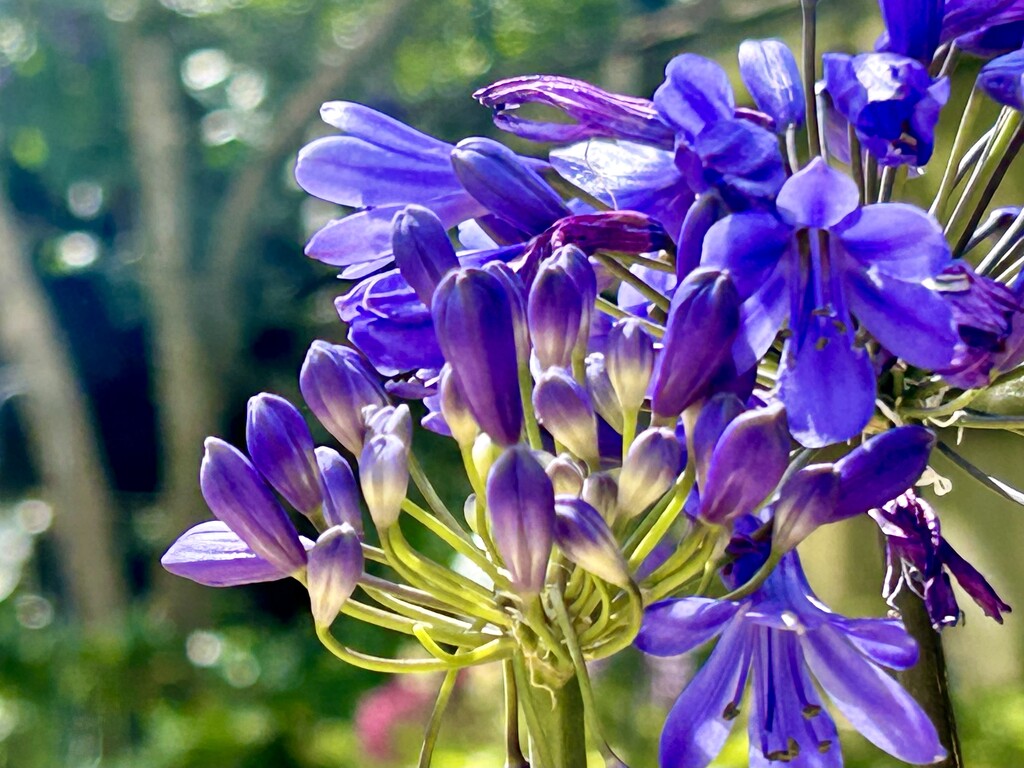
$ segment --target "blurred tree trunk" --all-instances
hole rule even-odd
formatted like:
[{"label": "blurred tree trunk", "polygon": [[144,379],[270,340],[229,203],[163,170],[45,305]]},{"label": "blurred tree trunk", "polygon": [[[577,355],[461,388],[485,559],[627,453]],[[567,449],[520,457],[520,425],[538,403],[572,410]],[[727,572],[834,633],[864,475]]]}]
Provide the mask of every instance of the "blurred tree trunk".
[{"label": "blurred tree trunk", "polygon": [[[158,504],[175,534],[203,518],[205,506],[197,484],[204,437],[218,426],[210,363],[200,339],[201,310],[195,270],[191,266],[192,237],[187,170],[186,134],[177,69],[170,41],[155,31],[151,34],[138,27],[128,27],[122,40],[121,73],[127,106],[128,122],[140,194],[140,223],[144,290],[150,307],[153,379],[157,412],[161,474]],[[157,609],[165,609],[181,627],[202,623],[205,602],[197,601],[195,591],[183,581],[160,575],[155,579],[154,598]]]},{"label": "blurred tree trunk", "polygon": [[30,255],[8,201],[0,194],[0,355],[14,370],[25,391],[15,401],[22,410],[31,454],[42,478],[44,495],[54,506],[53,533],[65,583],[76,613],[87,628],[112,630],[126,612],[127,592],[120,566],[120,548],[113,543],[116,507],[101,454],[101,445],[86,396],[79,385],[64,335],[51,313],[48,299],[32,268]]},{"label": "blurred tree trunk", "polygon": [[246,256],[252,243],[255,215],[269,182],[278,171],[283,161],[297,152],[307,128],[323,103],[332,99],[342,98],[345,85],[385,49],[397,31],[412,23],[409,15],[415,4],[410,0],[391,0],[380,5],[376,14],[368,19],[359,43],[347,52],[339,63],[324,66],[296,88],[277,113],[275,121],[268,132],[270,139],[263,148],[255,152],[230,182],[214,218],[204,260],[205,274],[213,289],[212,299],[207,305],[218,310],[218,323],[211,329],[220,380],[229,380],[243,350],[244,341],[243,312],[237,309],[243,297],[242,287],[247,265]]}]

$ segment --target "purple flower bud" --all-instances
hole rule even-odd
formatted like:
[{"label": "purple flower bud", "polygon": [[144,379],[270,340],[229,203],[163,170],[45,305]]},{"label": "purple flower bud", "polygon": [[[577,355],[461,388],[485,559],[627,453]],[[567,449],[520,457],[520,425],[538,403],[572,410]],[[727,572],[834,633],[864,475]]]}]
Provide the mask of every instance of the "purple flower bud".
[{"label": "purple flower bud", "polygon": [[782,133],[791,126],[800,127],[805,120],[805,101],[800,73],[791,50],[780,40],[768,39],[764,40],[744,40],[739,47],[739,66],[742,79],[753,97],[757,107],[773,119],[776,133]]},{"label": "purple flower bud", "polygon": [[622,514],[618,504],[619,488],[618,484],[613,476],[605,472],[598,472],[588,476],[584,482],[582,493],[578,496],[597,510],[605,521],[611,524]]},{"label": "purple flower bud", "polygon": [[380,530],[385,530],[397,522],[407,491],[409,478],[408,459],[408,449],[400,439],[392,435],[378,435],[367,440],[360,457],[359,464],[360,483],[365,501],[375,525]]},{"label": "purple flower bud", "polygon": [[200,483],[203,496],[214,515],[228,526],[258,556],[283,573],[292,574],[305,566],[306,554],[293,524],[255,468],[241,452],[222,440],[211,437],[205,441],[205,452],[200,471]]},{"label": "purple flower bud", "polygon": [[217,519],[198,524],[181,535],[161,558],[161,564],[169,573],[187,578],[205,586],[222,587],[279,580],[289,575],[255,554],[227,525]]},{"label": "purple flower bud", "polygon": [[317,512],[323,503],[319,472],[314,453],[313,439],[307,424],[298,410],[289,401],[275,395],[262,393],[249,400],[247,409],[246,442],[253,463],[267,481],[296,509],[308,516]]},{"label": "purple flower bud", "polygon": [[1018,50],[995,59],[984,66],[978,76],[977,85],[997,103],[1019,110],[1024,109],[1024,50]]},{"label": "purple flower bud", "polygon": [[533,392],[533,404],[539,421],[554,438],[571,452],[589,464],[596,463],[598,458],[597,427],[595,415],[586,391],[563,369],[552,367],[541,376]]},{"label": "purple flower bud", "polygon": [[364,560],[358,533],[348,525],[332,526],[321,534],[309,555],[307,585],[311,603],[311,610],[315,623],[319,626],[327,627],[334,621],[344,604],[352,594],[363,571]]},{"label": "purple flower bud", "polygon": [[455,251],[440,219],[429,209],[415,205],[409,205],[396,214],[392,223],[392,245],[396,264],[401,274],[426,306],[430,306],[433,294],[437,286],[449,270],[457,268],[459,264]]},{"label": "purple flower bud", "polygon": [[555,521],[554,528],[555,542],[566,557],[581,568],[611,584],[628,589],[631,582],[628,566],[611,531],[599,512],[586,502],[579,499],[560,497],[555,502]]},{"label": "purple flower bud", "polygon": [[[662,121],[650,100],[610,93],[586,82],[553,75],[530,75],[501,80],[474,93],[473,97],[485,106],[495,110],[494,121],[499,128],[531,141],[565,143],[596,137],[624,139],[670,148],[673,144],[673,131]],[[543,104],[562,112],[574,122],[540,122],[520,117],[515,113],[522,105],[532,103]]]},{"label": "purple flower bud", "polygon": [[731,347],[739,328],[739,296],[727,273],[709,269],[699,269],[683,280],[676,290],[671,303],[662,350],[655,368],[652,395],[652,410],[658,417],[668,418],[676,416],[702,396],[725,364],[731,361]]},{"label": "purple flower bud", "polygon": [[317,340],[310,347],[300,373],[300,389],[307,405],[324,427],[352,454],[358,454],[362,450],[364,431],[362,411],[365,406],[386,404],[386,398],[376,379],[357,352],[349,348]]},{"label": "purple flower bud", "polygon": [[701,502],[698,516],[708,523],[722,525],[742,515],[751,513],[775,488],[787,469],[790,440],[784,409],[777,403],[766,408],[749,411],[735,418],[724,431],[713,452],[707,474],[706,486],[701,489]]},{"label": "purple flower bud", "polygon": [[683,279],[700,266],[705,238],[713,226],[728,214],[728,210],[720,195],[713,192],[700,194],[690,206],[683,221],[677,240],[678,244],[676,256],[676,276]]},{"label": "purple flower bud", "polygon": [[822,464],[807,467],[798,471],[789,478],[779,491],[779,497],[773,506],[773,517],[772,550],[779,554],[792,550],[817,528],[822,525],[833,521],[833,514],[838,497],[839,481],[832,464]]},{"label": "purple flower bud", "polygon": [[356,481],[349,463],[334,449],[327,447],[317,447],[314,452],[319,467],[324,489],[323,513],[325,521],[329,527],[345,524],[349,525],[361,536],[363,531],[362,518],[359,506]]},{"label": "purple flower bud", "polygon": [[671,488],[679,471],[682,458],[682,447],[673,430],[662,428],[650,428],[641,433],[629,448],[619,476],[618,504],[623,514],[630,519],[641,513]]},{"label": "purple flower bud", "polygon": [[459,269],[449,274],[442,282],[435,293],[432,310],[437,338],[461,393],[480,428],[501,444],[510,445],[518,441],[523,425],[523,412],[519,389],[516,336],[508,291],[500,278],[480,269]]},{"label": "purple flower bud", "polygon": [[526,166],[513,151],[495,141],[486,138],[472,137],[460,141],[451,152],[452,166],[463,188],[477,201],[497,216],[528,233],[540,233],[556,221],[570,213],[554,190],[535,172]]},{"label": "purple flower bud", "polygon": [[692,438],[698,487],[704,487],[715,447],[729,424],[745,410],[744,404],[735,394],[724,392],[713,396],[704,403],[693,425],[689,430],[692,434]]},{"label": "purple flower bud", "polygon": [[506,263],[499,261],[491,261],[483,266],[484,271],[499,279],[504,286],[508,297],[511,311],[516,343],[517,359],[521,361],[529,360],[531,345],[527,316],[527,307],[526,290],[520,275],[513,271]]},{"label": "purple flower bud", "polygon": [[405,404],[397,406],[368,406],[363,413],[363,418],[365,425],[365,434],[367,438],[379,435],[391,435],[398,438],[405,445],[407,449],[411,447],[412,439],[412,420],[409,406]]},{"label": "purple flower bud", "polygon": [[551,480],[556,495],[579,496],[583,490],[585,474],[585,469],[571,456],[567,454],[561,454],[545,466],[545,472]]},{"label": "purple flower bud", "polygon": [[510,574],[512,583],[517,592],[525,596],[536,596],[543,589],[552,548],[554,521],[554,493],[551,481],[540,464],[526,446],[518,445],[507,449],[493,465],[487,478],[487,498],[491,530],[496,547]]},{"label": "purple flower bud", "polygon": [[455,378],[450,365],[446,364],[441,372],[438,385],[439,389],[439,399],[441,412],[452,436],[460,446],[471,445],[476,438],[479,429]]},{"label": "purple flower bud", "polygon": [[585,370],[587,389],[596,412],[614,429],[621,434],[624,428],[623,408],[614,389],[606,368],[606,358],[604,354],[595,351],[585,358]]},{"label": "purple flower bud", "polygon": [[592,311],[597,294],[595,274],[585,254],[574,246],[564,246],[541,264],[530,290],[528,305],[528,320],[530,332],[536,354],[542,368],[555,366],[570,367],[574,353],[585,349],[589,334]]},{"label": "purple flower bud", "polygon": [[605,368],[622,408],[627,411],[638,411],[644,402],[653,372],[655,359],[654,342],[650,335],[644,330],[641,322],[634,318],[626,318],[616,322],[608,334],[605,355]]},{"label": "purple flower bud", "polygon": [[919,479],[926,466],[936,437],[928,430],[919,426],[903,426],[876,435],[836,463],[836,470],[839,477],[839,495],[834,514],[837,520],[863,513],[870,509],[878,507],[902,494]]}]

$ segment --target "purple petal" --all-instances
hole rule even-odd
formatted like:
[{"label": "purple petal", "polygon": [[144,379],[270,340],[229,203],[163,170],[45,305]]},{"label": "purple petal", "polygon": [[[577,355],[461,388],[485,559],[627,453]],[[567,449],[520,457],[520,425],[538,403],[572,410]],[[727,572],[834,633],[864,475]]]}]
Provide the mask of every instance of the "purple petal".
[{"label": "purple petal", "polygon": [[701,56],[687,53],[675,57],[668,64],[665,71],[666,79],[655,92],[653,101],[662,118],[682,132],[690,143],[708,127],[721,120],[732,119],[735,106],[734,97],[727,73],[715,62]]},{"label": "purple petal", "polygon": [[444,363],[430,315],[424,308],[421,315],[414,319],[410,318],[397,321],[363,313],[351,322],[348,337],[352,344],[362,351],[381,375],[388,376],[422,368],[440,368]]},{"label": "purple petal", "polygon": [[753,370],[772,345],[789,309],[790,303],[790,273],[793,259],[786,255],[753,294],[740,305],[740,331],[735,340],[732,349],[733,363],[737,371]]},{"label": "purple petal", "polygon": [[998,103],[1020,110],[1024,107],[1024,50],[1020,50],[995,59],[984,66],[978,76],[977,85],[994,100]]},{"label": "purple petal", "polygon": [[930,63],[938,45],[943,22],[945,0],[879,0],[886,31],[886,33],[877,50],[897,53],[918,60],[926,64]]},{"label": "purple petal", "polygon": [[795,227],[809,227],[823,229],[831,228],[857,209],[859,200],[859,193],[856,185],[847,175],[832,168],[820,157],[815,157],[809,164],[786,181],[779,193],[777,200],[777,207],[784,221]]},{"label": "purple petal", "polygon": [[909,204],[888,203],[865,206],[840,223],[834,230],[845,252],[859,263],[862,268],[873,268],[892,277],[919,282],[938,275],[951,261],[950,248],[937,221],[927,213]]},{"label": "purple petal", "polygon": [[711,656],[678,698],[668,716],[662,733],[660,745],[660,768],[705,768],[720,752],[728,737],[735,719],[746,679],[754,640],[754,632],[741,621],[735,621],[729,625]]},{"label": "purple petal", "polygon": [[890,351],[913,365],[930,370],[941,370],[949,367],[960,353],[960,338],[950,305],[945,301],[940,293],[921,284],[892,278],[885,274],[850,270],[845,275],[847,298],[852,312],[863,326]]},{"label": "purple petal", "polygon": [[166,570],[175,575],[184,577],[206,586],[223,587],[278,580],[288,575],[258,556],[220,520],[201,523],[182,534],[161,558],[161,563]]},{"label": "purple petal", "polygon": [[918,645],[899,620],[866,618],[856,619],[836,615],[831,621],[843,632],[850,643],[869,659],[877,664],[893,669],[899,670],[910,669],[918,660]]},{"label": "purple petal", "polygon": [[961,586],[983,610],[985,614],[999,623],[1003,623],[1002,613],[1011,612],[1011,608],[1008,604],[1004,603],[983,575],[961,556],[943,539],[940,546],[940,551],[943,562]]},{"label": "purple petal", "polygon": [[322,104],[319,115],[323,121],[344,133],[378,146],[389,148],[394,151],[412,155],[420,153],[442,153],[446,155],[450,149],[450,145],[420,132],[401,122],[385,114],[364,105],[352,102],[333,101]]},{"label": "purple petal", "polygon": [[693,147],[703,166],[703,180],[710,186],[716,187],[730,206],[738,210],[749,207],[752,203],[774,197],[785,182],[786,174],[776,135],[767,130],[744,119],[728,119],[712,124],[694,140]]},{"label": "purple petal", "polygon": [[935,728],[923,710],[903,688],[874,664],[867,660],[832,626],[826,624],[800,638],[807,661],[814,675],[847,720],[866,738],[881,749],[905,762],[921,765],[936,762],[947,754],[939,741]]},{"label": "purple petal", "polygon": [[712,224],[704,239],[701,262],[703,266],[727,270],[741,298],[746,300],[758,290],[783,258],[790,246],[793,229],[772,214],[765,212],[750,211],[730,215]]},{"label": "purple petal", "polygon": [[646,609],[641,627],[634,643],[644,653],[656,656],[674,656],[689,652],[720,634],[739,609],[740,604],[708,598],[688,597],[655,603]]},{"label": "purple petal", "polygon": [[801,76],[794,57],[788,46],[779,39],[744,40],[739,47],[739,64],[741,76],[759,109],[768,114],[774,120],[776,132],[782,133],[790,126],[801,127],[805,118],[805,102]]},{"label": "purple petal", "polygon": [[903,426],[874,436],[835,464],[840,480],[840,494],[835,513],[837,519],[849,517],[883,505],[900,495],[914,484],[925,469],[935,437],[929,430],[919,426]]},{"label": "purple petal", "polygon": [[821,525],[836,521],[833,517],[838,495],[839,482],[831,464],[806,466],[788,478],[779,491],[778,500],[773,503],[773,513],[774,519],[772,545],[775,551],[784,552],[792,549]]}]

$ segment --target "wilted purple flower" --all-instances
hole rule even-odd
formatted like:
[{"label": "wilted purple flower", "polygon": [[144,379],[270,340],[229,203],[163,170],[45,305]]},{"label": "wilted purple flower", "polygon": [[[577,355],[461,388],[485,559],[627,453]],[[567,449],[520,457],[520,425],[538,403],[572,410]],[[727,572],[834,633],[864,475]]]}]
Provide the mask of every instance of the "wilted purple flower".
[{"label": "wilted purple flower", "polygon": [[706,522],[717,525],[725,525],[743,515],[750,514],[775,488],[787,468],[790,442],[785,411],[780,403],[765,408],[748,411],[737,416],[728,423],[717,440],[707,463],[706,479],[700,489],[700,505],[697,516]]},{"label": "wilted purple flower", "polygon": [[596,421],[594,411],[586,391],[565,369],[553,368],[541,375],[533,392],[533,404],[539,421],[555,440],[563,445],[572,453],[590,463],[596,462],[598,449]]},{"label": "wilted purple flower", "polygon": [[499,278],[483,270],[463,268],[450,273],[437,289],[433,300],[432,311],[438,339],[459,389],[480,428],[502,445],[511,445],[518,441],[523,425],[523,412],[519,389],[516,338],[511,303],[506,287]]},{"label": "wilted purple flower", "polygon": [[852,56],[830,52],[823,57],[824,81],[836,109],[855,129],[862,146],[884,166],[908,165],[923,166],[930,160],[934,143],[934,131],[941,109],[949,98],[950,86],[948,78],[932,80],[926,66],[917,60],[893,53],[872,53]]},{"label": "wilted purple flower", "polygon": [[345,524],[328,528],[320,535],[314,547],[310,550],[307,572],[307,586],[310,597],[312,615],[317,626],[329,627],[353,592],[362,573],[364,560],[358,533],[353,528]]},{"label": "wilted purple flower", "polygon": [[205,441],[205,452],[200,471],[200,483],[203,496],[214,515],[223,522],[258,556],[283,573],[291,574],[302,569],[306,562],[306,554],[293,524],[255,468],[241,452],[222,440],[211,437]]},{"label": "wilted purple flower", "polygon": [[674,704],[661,735],[661,768],[705,768],[723,746],[739,713],[749,671],[753,670],[749,725],[751,766],[777,761],[810,766],[841,766],[836,726],[824,707],[813,677],[847,720],[869,741],[902,761],[923,765],[941,760],[946,754],[926,713],[882,668],[907,669],[917,661],[917,645],[897,620],[849,619],[830,612],[810,590],[795,552],[785,556],[762,587],[749,598],[737,603],[694,597],[663,601],[649,607],[635,645],[654,656],[679,656],[720,635],[717,647]]},{"label": "wilted purple flower", "polygon": [[321,423],[350,453],[357,454],[362,450],[364,427],[362,411],[366,406],[386,404],[386,399],[379,385],[362,358],[355,350],[318,340],[311,345],[301,368],[299,382],[302,395],[310,409]]},{"label": "wilted purple flower", "polygon": [[381,531],[396,523],[401,511],[401,504],[406,499],[409,477],[409,448],[398,437],[391,435],[377,435],[368,440],[362,449],[359,461],[359,479],[364,498],[375,526]]},{"label": "wilted purple flower", "polygon": [[941,535],[939,518],[929,504],[909,491],[869,513],[886,536],[887,571],[882,596],[891,602],[904,585],[923,600],[933,626],[937,630],[957,624],[961,614],[947,572],[951,573],[988,616],[1002,624],[1002,613],[1012,610],[999,597],[984,577],[956,552]]},{"label": "wilted purple flower", "polygon": [[624,460],[619,477],[617,506],[628,519],[641,513],[672,487],[680,470],[683,449],[673,430],[652,427],[641,433],[631,445]]},{"label": "wilted purple flower", "polygon": [[247,448],[253,463],[267,481],[294,507],[305,515],[310,516],[319,510],[323,501],[319,469],[314,454],[314,443],[309,428],[299,411],[289,401],[275,395],[263,393],[250,399],[247,410],[246,435]]},{"label": "wilted purple flower", "polygon": [[161,565],[169,572],[206,586],[223,587],[278,580],[288,577],[290,573],[280,569],[258,555],[224,523],[218,520],[204,522],[192,527],[178,538],[161,558]]},{"label": "wilted purple flower", "polygon": [[330,527],[347,524],[361,535],[363,531],[362,518],[360,510],[356,482],[349,463],[336,451],[327,447],[317,447],[314,452],[319,467],[324,489],[323,513],[326,524]]},{"label": "wilted purple flower", "polygon": [[729,274],[723,271],[702,269],[691,274],[679,284],[673,296],[667,321],[663,348],[654,371],[652,390],[652,410],[658,417],[675,417],[707,392],[708,387],[730,358],[730,349],[739,329],[739,297]]},{"label": "wilted purple flower", "polygon": [[566,557],[581,568],[616,586],[628,588],[631,582],[628,566],[611,531],[599,512],[584,500],[568,497],[557,497],[555,504],[556,518],[554,528],[555,542]]},{"label": "wilted purple flower", "polygon": [[791,127],[800,127],[805,119],[805,100],[800,73],[793,55],[789,48],[780,40],[768,39],[764,40],[744,40],[739,47],[739,61],[740,73],[758,108],[772,118],[776,132],[781,133]]},{"label": "wilted purple flower", "polygon": [[978,76],[977,85],[997,103],[1019,110],[1024,109],[1024,50],[1019,50],[992,60],[982,68]]},{"label": "wilted purple flower", "polygon": [[505,565],[509,571],[514,588],[523,595],[537,596],[543,588],[553,543],[555,516],[555,498],[552,483],[542,467],[527,447],[518,445],[507,449],[491,468],[487,481],[487,501],[493,539]]},{"label": "wilted purple flower", "polygon": [[[788,311],[791,334],[785,342],[779,385],[794,437],[807,447],[819,447],[853,437],[868,423],[874,410],[876,380],[868,354],[856,341],[851,314],[887,349],[912,364],[930,370],[945,370],[961,351],[951,308],[937,289],[928,284],[950,263],[950,249],[938,223],[923,211],[906,204],[893,203],[858,206],[858,191],[852,180],[816,158],[784,184],[777,200],[779,218],[759,211],[734,214],[713,225],[704,242],[704,264],[729,272],[743,301],[741,339],[733,350],[736,370],[744,370],[764,355]],[[810,268],[803,267],[792,234],[807,229]],[[826,249],[819,233],[828,232]]]},{"label": "wilted purple flower", "polygon": [[392,242],[395,261],[401,275],[412,288],[424,306],[429,307],[434,291],[447,272],[459,266],[459,261],[442,223],[432,211],[421,206],[409,205],[398,212],[392,222]]}]

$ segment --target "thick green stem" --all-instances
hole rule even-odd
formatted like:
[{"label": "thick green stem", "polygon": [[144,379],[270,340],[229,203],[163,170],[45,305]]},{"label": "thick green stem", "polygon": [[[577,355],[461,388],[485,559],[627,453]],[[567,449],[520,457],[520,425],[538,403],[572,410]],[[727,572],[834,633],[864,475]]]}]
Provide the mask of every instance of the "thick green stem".
[{"label": "thick green stem", "polygon": [[517,677],[517,691],[526,712],[530,741],[530,768],[585,768],[587,760],[583,701],[577,678],[573,677],[559,689],[542,688],[530,684],[524,665],[520,662]]}]

